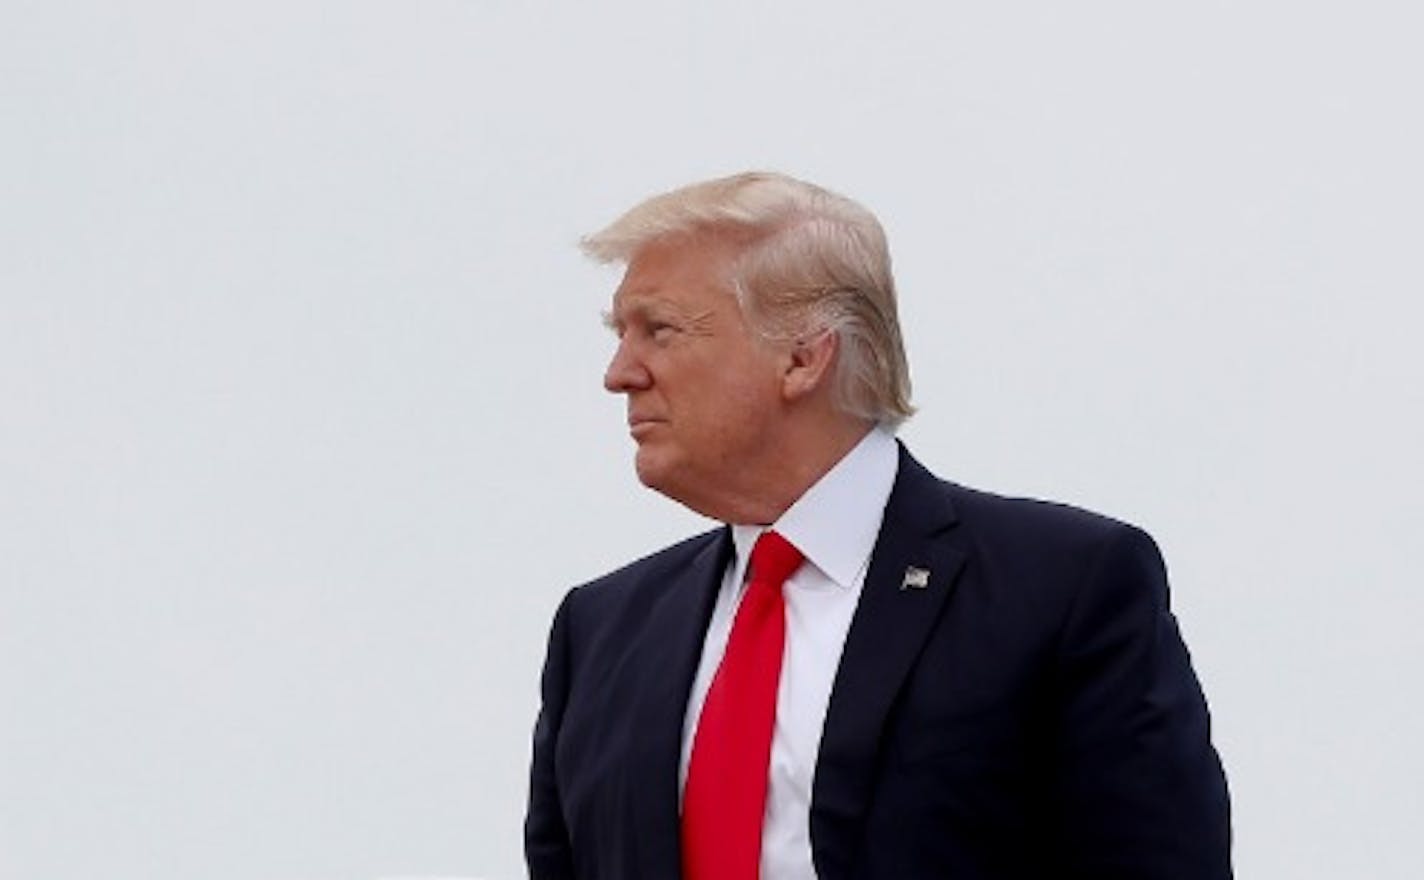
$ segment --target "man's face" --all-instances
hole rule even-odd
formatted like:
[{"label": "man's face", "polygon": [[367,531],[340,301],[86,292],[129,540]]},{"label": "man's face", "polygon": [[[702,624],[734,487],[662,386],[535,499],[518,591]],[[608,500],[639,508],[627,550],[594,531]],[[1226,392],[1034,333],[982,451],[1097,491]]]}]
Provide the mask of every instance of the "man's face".
[{"label": "man's face", "polygon": [[603,381],[609,391],[626,395],[629,430],[637,444],[636,470],[645,485],[715,518],[722,500],[751,480],[775,437],[775,424],[782,411],[782,355],[754,334],[744,319],[727,277],[736,244],[723,238],[705,235],[650,244],[635,254],[615,295],[607,321],[620,339]]}]

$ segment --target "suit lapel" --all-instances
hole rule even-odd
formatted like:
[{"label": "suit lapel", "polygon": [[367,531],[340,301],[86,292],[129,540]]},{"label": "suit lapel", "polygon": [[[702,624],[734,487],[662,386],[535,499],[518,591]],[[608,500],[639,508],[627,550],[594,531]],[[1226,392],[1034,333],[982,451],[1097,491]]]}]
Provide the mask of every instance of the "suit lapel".
[{"label": "suit lapel", "polygon": [[638,677],[628,789],[633,805],[640,876],[665,880],[680,876],[678,781],[684,716],[714,600],[733,546],[729,531],[724,528],[696,555],[690,565],[668,575],[670,581],[657,590],[657,597],[628,668]]},{"label": "suit lapel", "polygon": [[965,558],[963,553],[934,539],[956,522],[943,486],[901,447],[899,469],[838,669],[824,725],[813,787],[810,828],[815,866],[822,880],[847,877],[852,869],[865,810],[872,797],[883,727],[896,697],[950,595]]}]

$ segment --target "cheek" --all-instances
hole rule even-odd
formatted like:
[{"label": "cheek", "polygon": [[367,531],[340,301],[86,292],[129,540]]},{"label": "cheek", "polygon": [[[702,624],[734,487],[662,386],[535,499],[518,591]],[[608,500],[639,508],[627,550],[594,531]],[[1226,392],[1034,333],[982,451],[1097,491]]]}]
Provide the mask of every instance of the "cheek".
[{"label": "cheek", "polygon": [[775,408],[780,398],[781,388],[778,369],[774,365],[748,353],[744,366],[739,369],[724,371],[724,383],[727,395],[735,399],[742,405],[760,412]]},{"label": "cheek", "polygon": [[718,351],[666,371],[659,385],[669,410],[680,425],[691,432],[682,439],[697,443],[703,442],[724,443],[758,429],[777,413],[780,399],[780,387],[775,366],[753,351],[738,349],[730,351]]},{"label": "cheek", "polygon": [[748,442],[762,434],[779,413],[779,395],[775,389],[761,376],[728,377],[727,382],[715,391],[715,402],[709,402],[709,409],[715,409],[716,429],[727,439]]}]

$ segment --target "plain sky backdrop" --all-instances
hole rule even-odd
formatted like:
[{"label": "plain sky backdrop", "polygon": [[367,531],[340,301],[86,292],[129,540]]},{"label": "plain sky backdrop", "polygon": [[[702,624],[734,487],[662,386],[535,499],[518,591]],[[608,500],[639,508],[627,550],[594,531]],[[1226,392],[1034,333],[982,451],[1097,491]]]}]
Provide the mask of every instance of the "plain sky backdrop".
[{"label": "plain sky backdrop", "polygon": [[0,878],[12,880],[361,880],[396,875],[522,876],[519,835],[538,671],[551,612],[567,588],[709,524],[636,485],[621,402],[599,388],[612,340],[598,322],[618,273],[585,263],[575,242],[646,194],[750,167],[786,171],[851,195],[880,215],[892,239],[919,412],[901,436],[938,473],[978,487],[1071,501],[1144,525],[1162,544],[1235,796],[1238,872],[1243,878],[1413,880],[1424,813],[1420,536],[1423,524],[1424,132],[1418,3],[1215,2],[775,3],[253,0],[247,3],[0,1]]}]

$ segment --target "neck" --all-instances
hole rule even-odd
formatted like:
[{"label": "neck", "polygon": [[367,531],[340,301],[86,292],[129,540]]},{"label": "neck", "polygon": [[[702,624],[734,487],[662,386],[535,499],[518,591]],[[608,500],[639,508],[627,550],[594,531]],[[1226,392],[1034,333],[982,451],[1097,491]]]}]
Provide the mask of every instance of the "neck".
[{"label": "neck", "polygon": [[760,465],[746,469],[747,479],[739,481],[739,486],[726,486],[721,498],[707,499],[705,504],[687,504],[694,510],[727,523],[766,525],[774,522],[857,445],[874,426],[872,422],[857,418],[839,417],[832,422],[790,427],[766,446],[766,453]]}]

